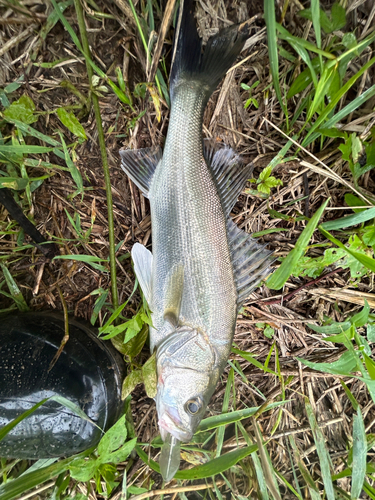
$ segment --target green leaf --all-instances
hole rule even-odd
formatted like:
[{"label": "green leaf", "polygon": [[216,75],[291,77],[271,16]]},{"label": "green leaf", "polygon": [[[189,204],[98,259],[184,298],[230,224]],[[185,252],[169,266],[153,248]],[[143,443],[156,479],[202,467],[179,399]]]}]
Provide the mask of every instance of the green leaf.
[{"label": "green leaf", "polygon": [[259,179],[260,181],[264,181],[264,180],[268,179],[273,169],[274,168],[270,165],[268,166],[262,170],[262,171],[259,175]]},{"label": "green leaf", "polygon": [[367,327],[367,336],[368,342],[370,342],[375,343],[375,324],[369,324]]},{"label": "green leaf", "polygon": [[7,188],[19,191],[24,189],[29,185],[30,181],[31,180],[27,178],[13,177],[0,177],[0,188]]},{"label": "green leaf", "polygon": [[151,398],[155,398],[157,391],[157,380],[156,357],[156,351],[152,355],[142,367],[142,375],[145,388],[147,395]]},{"label": "green leaf", "polygon": [[364,297],[364,308],[360,312],[353,316],[350,320],[353,325],[355,325],[355,327],[359,327],[363,326],[368,323],[368,320],[370,311],[370,307],[366,299]]},{"label": "green leaf", "polygon": [[354,251],[347,247],[320,226],[319,228],[322,233],[325,237],[331,241],[340,248],[344,250],[353,257],[364,266],[373,272],[375,272],[375,260],[372,258],[364,254],[357,251]]},{"label": "green leaf", "polygon": [[[306,89],[309,84],[313,81],[311,70],[307,68],[303,71],[302,71],[292,83],[287,94],[287,98],[290,99],[290,98]],[[310,61],[316,73],[319,69],[320,63],[319,57],[315,57]]]},{"label": "green leaf", "polygon": [[[183,479],[194,480],[207,478],[223,472],[227,470],[238,462],[257,450],[257,445],[252,445],[225,454],[206,463],[187,470],[179,471],[174,475],[175,479]],[[140,458],[154,470],[160,473],[160,467],[158,463],[149,459],[148,455],[137,444],[136,450]]]},{"label": "green leaf", "polygon": [[282,288],[292,273],[299,260],[304,253],[314,231],[317,226],[326,206],[330,200],[326,200],[313,216],[299,237],[294,248],[283,261],[281,265],[268,279],[266,283],[269,288],[278,290],[278,289]]},{"label": "green leaf", "polygon": [[364,352],[363,351],[363,355],[366,367],[369,374],[372,380],[375,380],[375,362]]},{"label": "green leaf", "polygon": [[[357,46],[357,41],[356,37],[354,33],[348,32],[349,33],[345,33],[342,39],[342,43],[347,49],[351,49]],[[354,55],[359,55],[358,53]]]},{"label": "green leaf", "polygon": [[65,108],[61,107],[56,110],[56,112],[60,120],[68,129],[71,132],[76,136],[87,141],[87,137],[84,128],[72,112],[68,112]]},{"label": "green leaf", "polygon": [[275,331],[270,325],[267,325],[263,331],[264,334],[267,338],[272,339],[274,335]]},{"label": "green leaf", "polygon": [[30,124],[38,120],[38,117],[34,115],[35,105],[31,98],[23,94],[18,100],[13,102],[8,108],[4,110],[4,117],[8,119],[15,119],[27,124]]},{"label": "green leaf", "polygon": [[[351,193],[346,193],[345,196],[345,200],[346,204],[350,207],[361,206],[366,206],[367,204],[365,201],[356,196]],[[358,213],[362,212],[367,209],[364,208],[362,209],[353,209],[354,213]]]},{"label": "green leaf", "polygon": [[127,437],[127,430],[125,424],[125,420],[126,416],[124,414],[104,435],[101,439],[98,446],[98,453],[102,458],[109,454],[121,447],[124,444]]},{"label": "green leaf", "polygon": [[353,418],[353,453],[352,476],[351,499],[356,500],[360,498],[366,474],[367,443],[365,428],[360,407],[357,407],[357,413]]},{"label": "green leaf", "polygon": [[332,7],[331,11],[332,21],[332,31],[336,31],[342,29],[346,24],[346,13],[344,8],[337,2],[335,2]]},{"label": "green leaf", "polygon": [[351,322],[350,321],[340,322],[335,322],[330,325],[323,326],[319,326],[312,324],[307,323],[307,326],[316,332],[321,333],[327,334],[329,335],[341,333],[346,331],[350,328],[351,324]]},{"label": "green leaf", "polygon": [[107,463],[112,463],[117,464],[126,460],[135,447],[138,438],[133,438],[127,442],[117,450],[116,450],[109,454],[103,457],[99,457],[100,464]]},{"label": "green leaf", "polygon": [[132,358],[138,355],[141,351],[147,339],[149,331],[148,325],[145,324],[137,335],[126,343],[122,345],[121,353],[128,356]]},{"label": "green leaf", "polygon": [[352,371],[356,370],[358,361],[356,355],[350,351],[345,351],[338,360],[333,362],[327,363],[316,363],[309,361],[303,359],[298,357],[296,359],[305,365],[315,370],[332,374],[336,375],[340,375],[351,376]]},{"label": "green leaf", "polygon": [[93,478],[97,470],[100,465],[100,463],[97,459],[91,458],[87,460],[85,459],[80,459],[76,460],[70,464],[69,468],[71,477],[77,481],[86,482]]},{"label": "green leaf", "polygon": [[128,374],[123,383],[122,390],[122,394],[121,396],[123,400],[131,393],[138,384],[142,383],[143,379],[141,368],[136,370],[134,370]]}]

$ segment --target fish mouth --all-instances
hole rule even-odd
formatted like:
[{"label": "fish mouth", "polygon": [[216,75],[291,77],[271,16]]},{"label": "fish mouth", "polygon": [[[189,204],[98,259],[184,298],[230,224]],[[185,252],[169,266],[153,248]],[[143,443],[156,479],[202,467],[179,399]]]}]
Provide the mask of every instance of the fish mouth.
[{"label": "fish mouth", "polygon": [[181,422],[179,418],[175,415],[175,409],[171,408],[165,409],[162,416],[158,421],[161,437],[164,442],[169,434],[170,434],[182,442],[187,442],[191,440],[193,433],[187,431],[181,426]]}]

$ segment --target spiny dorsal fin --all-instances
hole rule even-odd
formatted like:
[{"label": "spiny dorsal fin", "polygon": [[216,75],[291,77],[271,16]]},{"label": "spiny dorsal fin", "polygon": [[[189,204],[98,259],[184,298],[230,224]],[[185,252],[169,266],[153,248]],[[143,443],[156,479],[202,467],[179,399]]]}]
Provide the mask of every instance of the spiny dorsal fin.
[{"label": "spiny dorsal fin", "polygon": [[209,140],[203,141],[203,153],[207,163],[211,169],[213,177],[218,189],[225,215],[228,217],[233,207],[247,180],[250,176],[252,168],[252,164],[245,165],[239,155],[230,148],[225,146],[218,146],[214,144]]},{"label": "spiny dorsal fin", "polygon": [[184,268],[182,264],[178,264],[173,270],[169,277],[166,291],[164,311],[164,319],[168,321],[174,328],[178,326],[183,290],[184,274]]},{"label": "spiny dorsal fin", "polygon": [[273,253],[265,249],[264,246],[258,244],[254,238],[237,227],[232,220],[228,216],[227,223],[227,231],[229,244],[232,258],[232,262],[238,297],[237,302],[238,310],[246,299],[259,284],[261,280],[265,278],[271,271],[270,267],[274,260]]},{"label": "spiny dorsal fin", "polygon": [[152,254],[143,244],[135,243],[132,249],[131,253],[134,264],[134,269],[143,293],[145,297],[148,304],[150,304],[151,294],[151,276],[152,262],[153,258]]},{"label": "spiny dorsal fin", "polygon": [[151,147],[153,148],[148,148],[133,150],[120,150],[120,154],[122,161],[121,165],[124,171],[139,188],[143,192],[146,197],[148,197],[148,193],[151,183],[152,178],[156,168],[162,157],[162,152],[160,147]]}]

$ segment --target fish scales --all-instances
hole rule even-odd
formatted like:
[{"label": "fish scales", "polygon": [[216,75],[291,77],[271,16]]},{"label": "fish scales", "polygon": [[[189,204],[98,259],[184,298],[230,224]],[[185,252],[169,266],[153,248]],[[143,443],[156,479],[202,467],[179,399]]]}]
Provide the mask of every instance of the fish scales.
[{"label": "fish scales", "polygon": [[202,153],[202,119],[205,103],[199,86],[182,86],[176,91],[170,118],[170,125],[162,159],[156,169],[149,193],[151,209],[153,248],[152,295],[150,307],[154,314],[153,321],[155,329],[151,334],[152,347],[157,346],[163,334],[166,289],[171,272],[180,264],[184,267],[184,281],[181,305],[181,323],[200,328],[209,338],[215,347],[229,354],[236,314],[236,302],[237,298],[226,228],[226,220],[216,186]]}]

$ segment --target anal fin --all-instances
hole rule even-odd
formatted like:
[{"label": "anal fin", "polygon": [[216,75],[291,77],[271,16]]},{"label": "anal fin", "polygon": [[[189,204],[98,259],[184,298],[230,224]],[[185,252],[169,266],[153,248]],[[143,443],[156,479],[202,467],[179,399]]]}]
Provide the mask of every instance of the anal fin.
[{"label": "anal fin", "polygon": [[148,148],[132,150],[120,150],[120,154],[122,162],[121,166],[125,172],[144,194],[147,198],[153,175],[156,168],[162,157],[162,152],[160,147],[152,148]]}]

